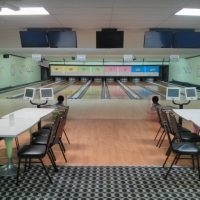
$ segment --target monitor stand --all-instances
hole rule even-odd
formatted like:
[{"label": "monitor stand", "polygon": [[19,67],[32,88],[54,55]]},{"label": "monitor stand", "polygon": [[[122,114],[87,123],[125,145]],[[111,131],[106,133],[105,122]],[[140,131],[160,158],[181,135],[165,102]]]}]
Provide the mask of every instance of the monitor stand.
[{"label": "monitor stand", "polygon": [[[40,108],[42,105],[46,105],[48,102],[48,100],[47,100],[43,103],[35,103],[30,100],[30,102],[32,105],[36,105],[38,107],[36,108]],[[38,124],[38,131],[41,127],[41,121],[39,121]]]},{"label": "monitor stand", "polygon": [[[179,109],[183,109],[184,104],[185,105],[187,105],[191,102],[190,101],[189,99],[187,102],[179,103],[181,102],[175,102],[175,100],[172,100],[173,104],[178,105],[179,105]],[[179,124],[182,125],[182,119],[183,118],[179,117]]]}]

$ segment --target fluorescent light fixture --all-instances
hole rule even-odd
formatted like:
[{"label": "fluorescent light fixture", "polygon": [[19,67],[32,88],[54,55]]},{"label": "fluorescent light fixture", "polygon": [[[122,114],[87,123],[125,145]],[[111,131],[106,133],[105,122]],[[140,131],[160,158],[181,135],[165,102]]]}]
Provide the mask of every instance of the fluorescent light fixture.
[{"label": "fluorescent light fixture", "polygon": [[11,10],[13,9],[6,8],[2,8],[0,14],[1,15],[49,15],[48,11],[45,8],[41,7],[23,7],[25,8],[21,8],[17,11]]},{"label": "fluorescent light fixture", "polygon": [[175,15],[179,15],[194,16],[200,16],[200,9],[188,8],[184,8],[182,9],[176,13],[175,14]]}]

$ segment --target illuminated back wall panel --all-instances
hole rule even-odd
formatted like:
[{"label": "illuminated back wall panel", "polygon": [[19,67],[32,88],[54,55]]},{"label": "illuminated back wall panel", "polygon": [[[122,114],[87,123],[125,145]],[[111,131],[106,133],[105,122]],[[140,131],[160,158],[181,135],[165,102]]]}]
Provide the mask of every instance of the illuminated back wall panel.
[{"label": "illuminated back wall panel", "polygon": [[104,76],[104,66],[91,66],[91,76]]},{"label": "illuminated back wall panel", "polygon": [[140,77],[158,77],[159,75],[159,67],[161,66],[153,66],[149,65],[143,66],[140,65],[136,66],[90,66],[83,66],[61,65],[52,65],[50,66],[51,72],[51,76],[121,76]]},{"label": "illuminated back wall panel", "polygon": [[159,66],[142,66],[138,65],[140,66],[132,66],[132,68],[131,72],[137,76],[159,76]]}]

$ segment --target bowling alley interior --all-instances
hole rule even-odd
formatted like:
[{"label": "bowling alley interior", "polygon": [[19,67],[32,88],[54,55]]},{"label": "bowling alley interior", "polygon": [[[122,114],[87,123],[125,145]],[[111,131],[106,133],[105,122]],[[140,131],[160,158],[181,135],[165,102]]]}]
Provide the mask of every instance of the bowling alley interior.
[{"label": "bowling alley interior", "polygon": [[5,0],[0,2],[0,165],[0,199],[116,199],[150,199],[198,199],[200,190],[200,105],[199,101],[200,95],[200,2],[196,0],[175,1],[143,0],[106,0],[46,1]]}]

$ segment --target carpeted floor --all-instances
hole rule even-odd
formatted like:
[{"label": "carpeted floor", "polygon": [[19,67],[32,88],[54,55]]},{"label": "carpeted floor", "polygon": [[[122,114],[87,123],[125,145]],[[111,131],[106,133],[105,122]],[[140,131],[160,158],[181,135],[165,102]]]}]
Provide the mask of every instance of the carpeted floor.
[{"label": "carpeted floor", "polygon": [[59,167],[59,172],[55,173],[50,168],[50,173],[53,178],[53,184],[49,183],[40,166],[32,166],[30,170],[25,174],[21,173],[19,186],[17,187],[15,183],[15,177],[0,177],[0,200],[7,199],[5,200],[14,199],[18,200],[49,199],[75,199],[81,199],[116,200],[123,200],[121,199],[134,200],[154,200],[161,199],[159,200],[170,199],[189,200],[193,199],[195,200],[200,199],[200,181],[198,181],[198,172],[188,168],[173,168],[167,180],[164,180],[163,177],[167,169],[164,169],[160,167],[84,167],[80,166],[76,167],[73,166]]}]

